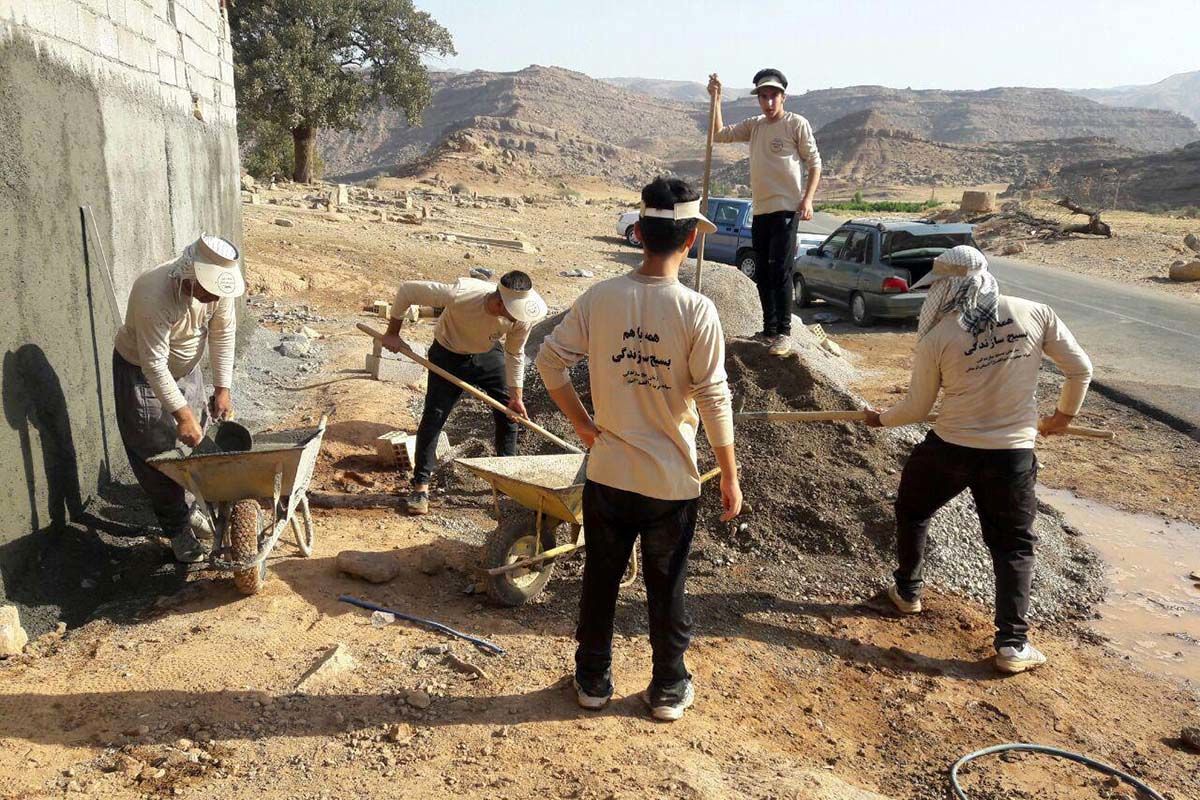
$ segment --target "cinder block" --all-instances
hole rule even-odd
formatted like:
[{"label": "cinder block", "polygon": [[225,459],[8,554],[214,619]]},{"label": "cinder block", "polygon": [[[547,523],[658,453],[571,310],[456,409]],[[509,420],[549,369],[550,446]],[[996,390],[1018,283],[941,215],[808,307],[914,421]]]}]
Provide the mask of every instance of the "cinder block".
[{"label": "cinder block", "polygon": [[178,84],[175,58],[165,52],[159,51],[157,56],[158,66],[159,80],[163,83],[173,86]]},{"label": "cinder block", "polygon": [[406,359],[403,360],[368,354],[365,358],[367,371],[377,380],[387,382],[394,382],[406,384],[418,384],[426,376],[424,367]]},{"label": "cinder block", "polygon": [[97,40],[99,53],[106,58],[113,60],[119,60],[119,49],[117,29],[110,20],[103,18],[97,18]]},{"label": "cinder block", "polygon": [[126,0],[108,0],[108,17],[113,23],[119,27],[125,27],[127,19],[126,10]]},{"label": "cinder block", "polygon": [[55,22],[54,35],[67,42],[80,42],[80,9],[74,0],[53,0]]},{"label": "cinder block", "polygon": [[154,61],[156,54],[154,47],[146,40],[126,28],[118,28],[118,44],[120,60],[127,65],[139,70],[157,72],[157,65]]}]

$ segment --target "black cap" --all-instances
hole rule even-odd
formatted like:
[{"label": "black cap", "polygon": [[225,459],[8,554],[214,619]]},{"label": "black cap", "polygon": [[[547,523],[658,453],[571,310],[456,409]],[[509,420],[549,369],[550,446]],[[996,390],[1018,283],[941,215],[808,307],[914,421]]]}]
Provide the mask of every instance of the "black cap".
[{"label": "black cap", "polygon": [[779,70],[772,68],[767,68],[761,70],[755,74],[753,79],[754,87],[751,91],[751,95],[757,95],[759,86],[773,86],[785,92],[788,84],[786,77]]}]

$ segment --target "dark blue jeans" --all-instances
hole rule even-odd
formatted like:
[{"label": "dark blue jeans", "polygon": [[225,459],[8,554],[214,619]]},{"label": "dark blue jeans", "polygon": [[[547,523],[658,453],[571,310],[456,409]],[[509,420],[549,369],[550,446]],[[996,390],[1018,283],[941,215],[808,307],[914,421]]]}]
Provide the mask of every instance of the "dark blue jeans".
[{"label": "dark blue jeans", "polygon": [[[428,376],[424,408],[417,432],[416,455],[413,482],[418,485],[427,484],[437,465],[436,450],[438,437],[462,392],[460,388],[432,372]],[[428,352],[428,359],[460,379],[484,391],[496,401],[506,405],[510,399],[504,371],[504,354],[499,344],[484,353],[462,355],[450,351],[434,341]],[[519,425],[501,411],[493,410],[496,454],[502,456],[516,455],[517,451]]]},{"label": "dark blue jeans", "polygon": [[752,222],[752,244],[755,254],[756,266],[754,279],[758,289],[763,316],[764,332],[768,335],[781,334],[790,335],[791,325],[793,291],[791,266],[795,239],[794,212],[778,211],[754,215]]},{"label": "dark blue jeans", "polygon": [[658,499],[588,481],[585,485],[582,502],[586,540],[586,556],[577,630],[576,675],[582,685],[593,686],[608,679],[611,665],[614,618],[619,588],[636,538],[641,537],[642,569],[646,590],[653,661],[652,686],[667,691],[690,677],[683,658],[690,643],[691,619],[687,611],[684,592],[688,556],[696,525],[698,499],[675,501]]},{"label": "dark blue jeans", "polygon": [[974,499],[984,539],[993,563],[996,595],[995,623],[997,630],[994,646],[1022,646],[1027,640],[1029,626],[1027,620],[1034,567],[1034,550],[1037,539],[1033,526],[1037,511],[1036,493],[1037,461],[1033,449],[986,450],[949,444],[932,432],[916,447],[903,470],[896,505],[898,567],[894,575],[899,592],[908,601],[920,596],[923,586],[923,565],[929,524],[935,512],[963,490],[969,488]]}]

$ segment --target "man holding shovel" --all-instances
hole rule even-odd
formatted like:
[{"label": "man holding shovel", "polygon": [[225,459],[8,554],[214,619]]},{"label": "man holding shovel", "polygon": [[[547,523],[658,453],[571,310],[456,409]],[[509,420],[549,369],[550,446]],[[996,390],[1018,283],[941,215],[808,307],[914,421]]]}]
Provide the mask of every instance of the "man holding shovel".
[{"label": "man holding shovel", "polygon": [[[898,565],[886,599],[902,614],[922,612],[923,563],[929,522],[940,507],[969,487],[993,563],[996,585],[996,668],[1012,674],[1045,664],[1046,657],[1029,643],[1027,619],[1034,564],[1037,461],[1034,450],[1036,436],[1064,433],[1083,403],[1092,374],[1091,362],[1050,306],[1002,295],[982,253],[972,246],[956,246],[936,258],[931,271],[911,287],[930,286],[921,312],[910,387],[905,400],[885,412],[867,411],[866,424],[873,427],[906,425],[926,419],[941,389],[943,400],[934,429],[917,445],[904,468],[895,505]],[[1039,420],[1035,393],[1043,354],[1058,366],[1065,378],[1054,414]]]},{"label": "man holding shovel", "polygon": [[203,437],[204,385],[200,365],[207,343],[215,388],[208,407],[216,419],[230,418],[233,413],[231,396],[236,320],[234,300],[246,290],[236,246],[221,237],[203,235],[177,258],[140,275],[131,288],[124,322],[115,335],[113,359],[114,398],[118,427],[133,473],[148,496],[164,536],[168,537],[178,561],[198,562],[205,554],[189,523],[189,497],[181,486],[147,463],[148,459],[174,447],[177,440],[194,448]]},{"label": "man holding shovel", "polygon": [[[642,697],[656,719],[676,721],[693,702],[694,690],[683,658],[690,641],[691,621],[684,604],[686,567],[695,525],[701,481],[696,461],[695,436],[701,419],[721,470],[722,520],[730,520],[740,512],[742,498],[734,456],[732,413],[724,361],[724,339],[716,309],[711,300],[679,284],[678,269],[701,229],[711,234],[716,228],[701,214],[699,194],[682,180],[659,178],[643,189],[641,218],[636,224],[645,255],[638,270],[596,284],[581,295],[541,347],[535,363],[552,398],[590,451],[582,503],[587,546],[577,633],[575,685],[579,705],[592,710],[603,708],[614,694],[611,671],[613,625],[619,586],[637,537],[641,543],[653,655],[653,677]],[[594,417],[588,414],[570,380],[568,368],[587,357]]]},{"label": "man holding shovel", "polygon": [[[788,82],[778,69],[762,69],[754,76],[752,94],[757,96],[762,115],[749,118],[730,126],[724,126],[721,110],[721,82],[715,73],[710,76],[708,89],[715,107],[715,130],[712,141],[723,143],[750,142],[750,176],[753,208],[752,239],[756,265],[754,279],[758,289],[764,322],[761,336],[767,340],[773,355],[784,356],[791,352],[790,339],[793,289],[791,265],[798,221],[813,219],[812,201],[820,181],[821,161],[810,123],[803,116],[783,110]],[[801,162],[807,168],[807,182],[802,177]]]},{"label": "man holding shovel", "polygon": [[[533,324],[545,316],[547,308],[527,273],[514,270],[502,276],[499,285],[464,277],[454,284],[409,280],[398,287],[392,308],[393,315],[381,346],[395,353],[408,348],[400,337],[405,309],[415,304],[444,309],[437,322],[427,360],[460,379],[479,388],[509,409],[509,414],[494,410],[496,455],[504,456],[517,454],[518,425],[509,415],[528,416],[522,398],[525,367],[524,347]],[[429,373],[424,408],[417,432],[415,465],[411,492],[405,504],[410,514],[427,514],[429,481],[436,464],[436,447],[439,434],[463,390],[434,372]]]}]

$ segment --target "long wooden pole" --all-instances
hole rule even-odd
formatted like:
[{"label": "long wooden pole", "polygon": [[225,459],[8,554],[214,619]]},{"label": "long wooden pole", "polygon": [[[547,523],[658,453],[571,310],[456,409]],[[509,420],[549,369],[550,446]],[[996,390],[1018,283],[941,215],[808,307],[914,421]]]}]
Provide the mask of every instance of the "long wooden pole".
[{"label": "long wooden pole", "polygon": [[[711,175],[712,150],[716,112],[716,95],[710,95],[710,107],[709,111],[704,172],[702,190],[701,205],[702,213],[708,215],[709,186]],[[696,272],[696,289],[698,293],[702,292],[702,273],[706,235],[701,232],[697,249]]]},{"label": "long wooden pole", "polygon": [[[538,433],[557,445],[573,453],[583,453],[581,449],[563,440],[527,418],[520,416],[482,391],[422,357],[407,347],[401,347],[400,352],[425,368],[450,382],[496,410],[504,413],[518,423]],[[357,329],[379,340],[385,337],[383,333],[363,323],[357,323]]]},{"label": "long wooden pole", "polygon": [[[746,412],[733,415],[734,421],[803,422],[848,421],[864,421],[867,417],[867,412],[847,410],[843,411],[782,412]],[[1116,435],[1114,431],[1078,426],[1068,426],[1063,433],[1067,435],[1108,440],[1114,440]],[[925,422],[936,422],[937,414],[931,414],[926,418]]]}]

